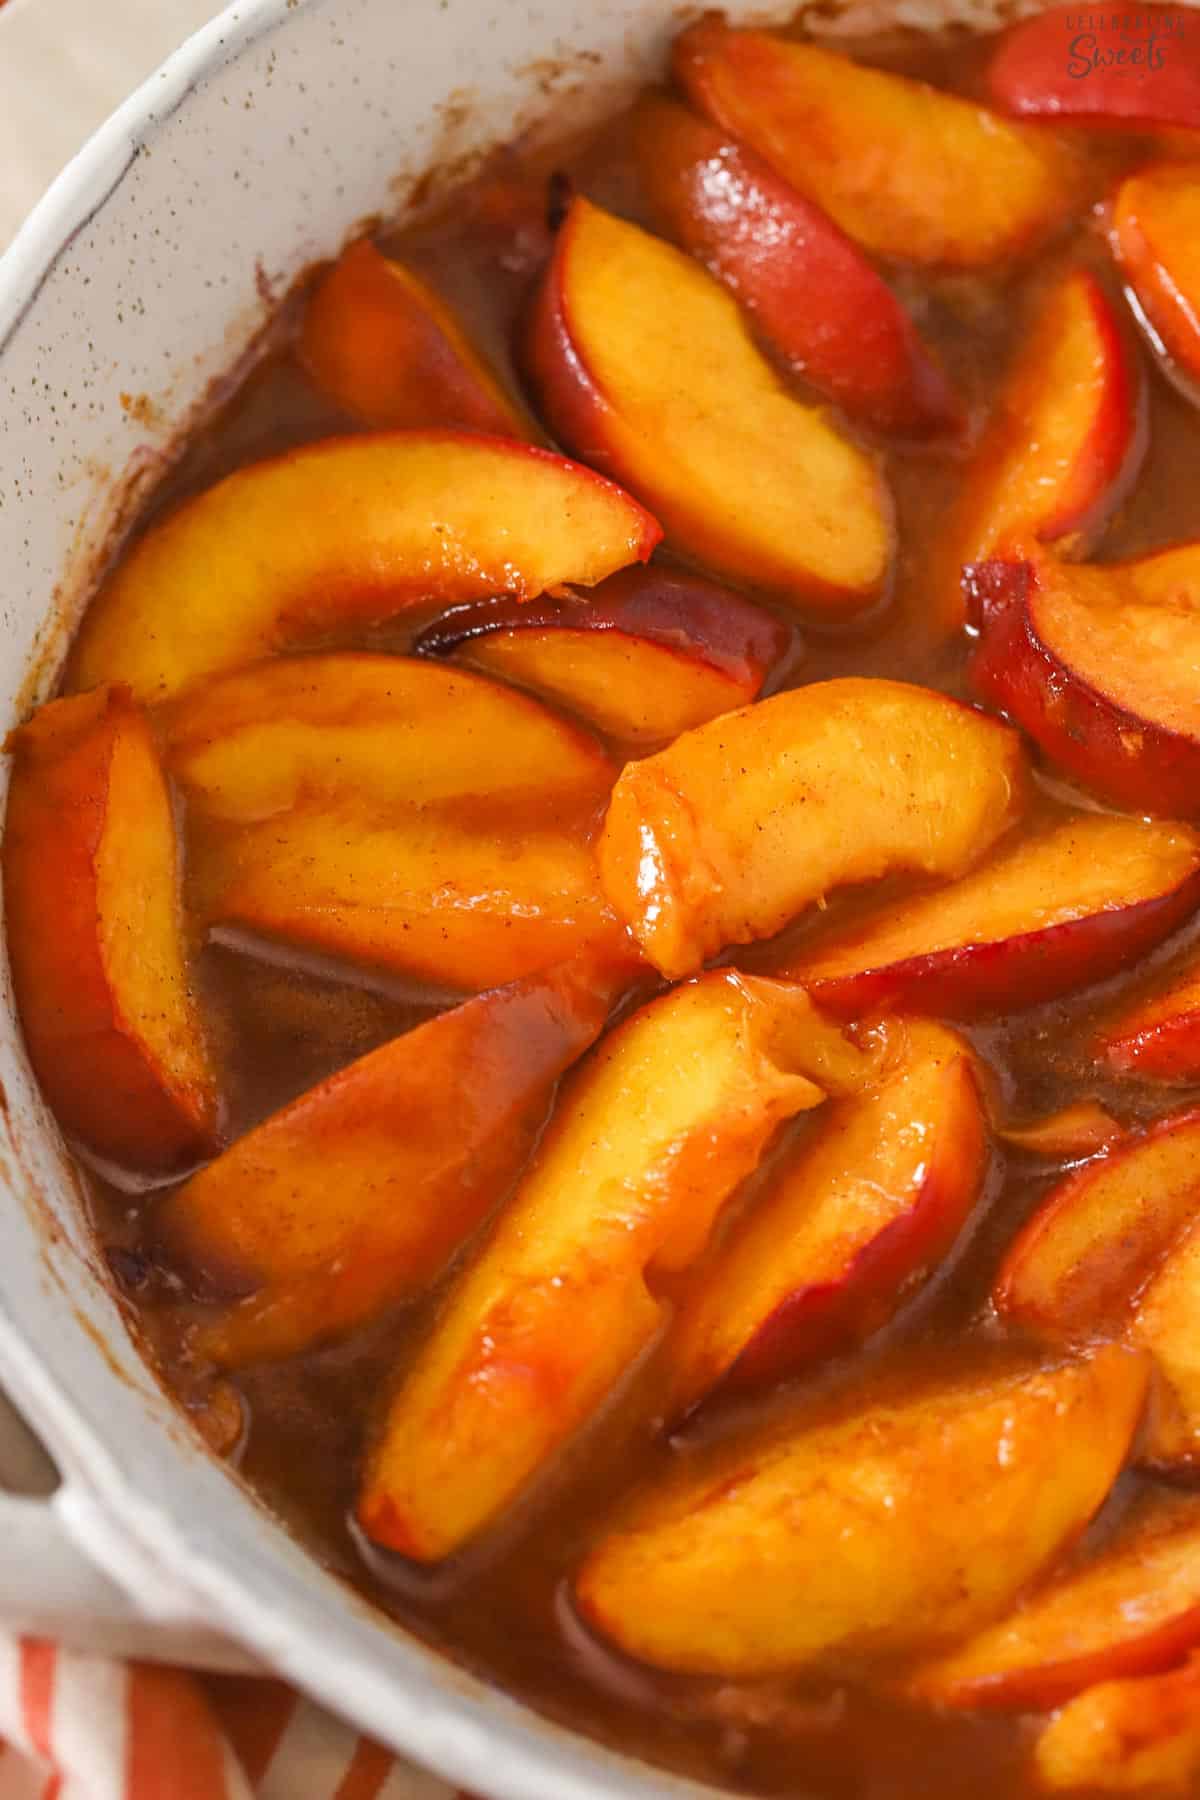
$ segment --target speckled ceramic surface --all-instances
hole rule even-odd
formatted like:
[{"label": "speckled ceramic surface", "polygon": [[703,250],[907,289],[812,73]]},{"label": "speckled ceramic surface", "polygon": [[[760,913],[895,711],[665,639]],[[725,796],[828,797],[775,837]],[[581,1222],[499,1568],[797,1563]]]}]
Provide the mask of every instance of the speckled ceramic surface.
[{"label": "speckled ceramic surface", "polygon": [[[178,55],[93,139],[0,263],[0,617],[0,711],[6,725],[49,686],[128,477],[151,480],[181,423],[252,339],[268,302],[314,256],[333,252],[363,215],[403,207],[415,177],[431,163],[491,142],[555,105],[573,126],[656,67],[681,14],[659,0],[262,0],[233,7]],[[361,1726],[492,1800],[574,1800],[700,1793],[546,1725],[395,1632],[316,1568],[194,1439],[143,1369],[106,1291],[93,1275],[70,1171],[28,1073],[6,991],[0,994],[0,1230],[0,1374],[53,1449],[67,1478],[55,1504],[57,1520],[152,1612],[217,1624]],[[937,20],[938,7],[858,5],[849,25]],[[959,12],[983,23],[995,14],[982,4]],[[733,1],[734,16],[761,16],[764,9]]]}]

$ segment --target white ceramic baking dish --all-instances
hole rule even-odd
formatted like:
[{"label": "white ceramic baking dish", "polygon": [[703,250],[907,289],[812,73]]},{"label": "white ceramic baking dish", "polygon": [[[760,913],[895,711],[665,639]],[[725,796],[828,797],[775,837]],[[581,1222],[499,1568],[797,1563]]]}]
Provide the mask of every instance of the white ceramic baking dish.
[{"label": "white ceramic baking dish", "polygon": [[[120,511],[151,481],[216,379],[248,351],[271,304],[308,262],[333,252],[365,215],[402,212],[416,178],[556,113],[575,129],[661,67],[666,41],[688,12],[661,0],[242,0],[182,48],[100,131],[59,180],[0,263],[0,722],[9,725],[46,692]],[[95,1262],[71,1168],[27,1066],[5,976],[0,1008],[0,1379],[54,1456],[63,1482],[49,1503],[0,1498],[0,1624],[55,1632],[74,1641],[228,1664],[265,1663],[428,1767],[495,1800],[593,1800],[704,1793],[548,1724],[396,1630],[317,1567],[201,1443],[143,1366]],[[841,32],[946,18],[937,1],[860,0],[826,29]],[[968,24],[994,24],[997,7],[961,0],[954,15]],[[763,6],[725,0],[732,16],[763,17]]]}]

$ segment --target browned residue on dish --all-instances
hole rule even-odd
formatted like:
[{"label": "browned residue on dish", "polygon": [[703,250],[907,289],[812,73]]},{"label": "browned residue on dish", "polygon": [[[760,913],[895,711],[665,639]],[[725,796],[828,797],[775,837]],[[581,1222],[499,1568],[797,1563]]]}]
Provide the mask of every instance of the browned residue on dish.
[{"label": "browned residue on dish", "polygon": [[133,394],[122,390],[119,397],[121,406],[128,416],[147,427],[157,429],[163,422],[162,408],[155,403],[147,392]]}]

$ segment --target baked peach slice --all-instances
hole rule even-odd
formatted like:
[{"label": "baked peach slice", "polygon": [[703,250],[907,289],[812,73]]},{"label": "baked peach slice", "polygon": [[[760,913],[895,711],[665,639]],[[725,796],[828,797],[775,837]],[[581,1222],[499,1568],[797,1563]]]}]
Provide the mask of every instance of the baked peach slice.
[{"label": "baked peach slice", "polygon": [[1200,737],[1192,672],[1200,658],[1200,544],[1190,543],[1146,557],[1103,566],[1066,566],[1047,553],[1033,550],[1015,560],[986,563],[972,572],[971,589],[981,636],[969,667],[975,692],[1021,724],[1049,757],[1091,788],[1128,809],[1184,818],[1200,815]]},{"label": "baked peach slice", "polygon": [[1096,12],[1082,13],[1070,5],[1051,7],[1013,26],[1001,38],[988,64],[986,79],[991,98],[1009,114],[1036,121],[1144,130],[1181,128],[1194,131],[1200,123],[1200,46],[1177,9],[1153,4],[1138,8],[1130,33],[1130,15]]},{"label": "baked peach slice", "polygon": [[154,1235],[203,1294],[232,1302],[194,1332],[194,1353],[227,1367],[296,1353],[344,1333],[384,1307],[427,1290],[516,1175],[540,1127],[556,1080],[599,1034],[617,991],[603,969],[582,963],[482,994],[430,1020],[340,1070],[255,1128],[170,1195],[155,1214]]},{"label": "baked peach slice", "polygon": [[1129,1134],[1116,1146],[1055,1186],[1014,1240],[1002,1264],[992,1293],[1000,1316],[1052,1336],[1079,1337],[1101,1330],[1124,1330],[1133,1297],[1158,1268],[1182,1232],[1200,1212],[1200,1108],[1185,1109]]},{"label": "baked peach slice", "polygon": [[648,558],[661,534],[656,522],[633,499],[592,471],[531,445],[443,431],[385,433],[324,440],[237,470],[148,529],[104,582],[83,623],[70,663],[72,685],[81,689],[112,678],[126,680],[144,703],[166,700],[197,679],[341,633],[360,633],[414,607],[453,604],[499,594],[529,599],[564,581],[589,586],[630,562]]},{"label": "baked peach slice", "polygon": [[1142,1451],[1142,1461],[1158,1470],[1195,1477],[1200,1470],[1200,1354],[1196,1342],[1196,1320],[1200,1305],[1200,1219],[1189,1221],[1158,1267],[1134,1298],[1126,1336],[1129,1342],[1150,1352],[1161,1379],[1159,1396]]},{"label": "baked peach slice", "polygon": [[1038,1791],[1101,1794],[1144,1795],[1149,1800],[1192,1794],[1200,1768],[1200,1656],[1193,1656],[1179,1667],[1148,1677],[1101,1682],[1073,1699],[1045,1724],[1035,1742],[1033,1764]]},{"label": "baked peach slice", "polygon": [[529,437],[533,429],[472,345],[450,308],[418,275],[401,263],[382,254],[367,238],[350,245],[315,286],[307,305],[296,348],[308,373],[335,403],[371,426],[411,428],[446,427],[498,436]]},{"label": "baked peach slice", "polygon": [[687,96],[725,131],[742,140],[786,181],[828,212],[847,235],[878,255],[898,261],[960,269],[979,269],[1032,252],[1066,217],[1078,194],[1073,161],[1061,146],[976,104],[902,76],[862,66],[833,51],[756,31],[732,29],[715,13],[686,29],[675,42],[674,71]]},{"label": "baked peach slice", "polygon": [[1160,1378],[1155,1402],[1141,1449],[1141,1461],[1166,1471],[1192,1473],[1200,1466],[1200,1356],[1196,1348],[1194,1323],[1200,1303],[1200,1109],[1189,1109],[1155,1122],[1054,1189],[1014,1242],[1001,1269],[992,1297],[1000,1314],[1053,1336],[1076,1339],[1102,1329],[1151,1353]]},{"label": "baked peach slice", "polygon": [[856,1050],[797,990],[716,970],[655,999],[620,1025],[567,1082],[536,1157],[480,1254],[452,1290],[427,1341],[406,1372],[370,1452],[358,1504],[358,1521],[373,1542],[425,1563],[448,1555],[490,1523],[594,1413],[660,1330],[666,1315],[655,1288],[697,1258],[726,1199],[750,1173],[782,1121],[872,1077],[885,1049]]},{"label": "baked peach slice", "polygon": [[460,989],[489,987],[567,961],[590,946],[620,950],[621,935],[602,897],[591,842],[613,778],[613,766],[592,737],[526,695],[463,670],[408,658],[347,652],[277,659],[210,681],[165,710],[169,765],[188,797],[192,832],[192,889],[207,926],[245,931]]},{"label": "baked peach slice", "polygon": [[896,1007],[957,1017],[1031,1006],[1110,976],[1167,937],[1200,905],[1200,836],[1187,826],[1098,814],[1076,814],[1005,846],[989,861],[950,886],[893,905],[855,926],[818,940],[772,967],[773,975],[802,982],[823,1007],[842,1017]]},{"label": "baked peach slice", "polygon": [[883,679],[843,678],[788,691],[686,733],[658,754],[627,766],[616,782],[598,847],[601,875],[608,897],[651,963],[671,978],[691,972],[727,945],[769,936],[836,887],[906,870],[950,879],[962,875],[1019,816],[1026,799],[1025,759],[1018,737],[1003,724],[931,690]]},{"label": "baked peach slice", "polygon": [[[1187,164],[1157,163],[1124,179],[1112,202],[1109,237],[1113,252],[1135,298],[1136,308],[1155,347],[1165,351],[1177,370],[1194,382],[1200,379],[1200,253],[1197,248],[1200,231],[1200,160]],[[1200,59],[1195,57],[1196,98],[1193,104],[1193,125],[1200,124]],[[1200,131],[1196,154],[1200,158]]]},{"label": "baked peach slice", "polygon": [[345,804],[356,796],[369,796],[390,814],[404,805],[458,804],[477,794],[510,808],[537,803],[541,817],[566,828],[598,812],[612,785],[614,766],[593,737],[537,702],[469,671],[406,657],[347,650],[274,659],[213,679],[164,710],[159,717],[171,773],[184,789],[192,812],[207,820],[238,824],[266,821],[316,802]]},{"label": "baked peach slice", "polygon": [[1095,1040],[1097,1055],[1117,1073],[1144,1076],[1157,1081],[1189,1083],[1200,1079],[1200,961],[1193,954],[1175,972],[1165,987],[1119,1012],[1102,1025]]},{"label": "baked peach slice", "polygon": [[597,885],[595,863],[587,840],[531,826],[516,849],[496,830],[458,829],[451,811],[432,808],[391,820],[306,808],[273,823],[247,829],[215,845],[210,838],[198,852],[195,888],[208,929],[228,941],[246,936],[404,976],[458,993],[476,991],[554,966],[581,953],[619,957],[625,941]]},{"label": "baked peach slice", "polygon": [[725,283],[784,362],[854,417],[879,431],[917,438],[962,429],[964,412],[946,376],[924,345],[905,309],[864,254],[817,204],[779,177],[769,165],[723,130],[667,97],[652,96],[635,109],[633,127],[640,180],[659,229]]},{"label": "baked peach slice", "polygon": [[426,631],[414,646],[418,652],[447,655],[533,691],[572,712],[605,735],[633,748],[657,747],[689,729],[756,699],[769,673],[795,645],[794,635],[778,620],[734,590],[687,571],[654,565],[618,572],[587,594],[531,603],[458,609]]},{"label": "baked peach slice", "polygon": [[1072,1103],[1052,1113],[1026,1123],[1011,1123],[997,1128],[996,1135],[1005,1143],[1026,1154],[1061,1161],[1085,1160],[1111,1147],[1124,1136],[1125,1129],[1097,1100],[1089,1099]]},{"label": "baked peach slice", "polygon": [[211,1154],[218,1145],[218,1094],[191,988],[179,894],[179,866],[172,801],[149,725],[126,687],[118,685],[46,704],[7,739],[13,767],[3,841],[3,877],[13,984],[29,1056],[43,1090],[65,1132],[95,1153],[133,1171],[167,1172]]},{"label": "baked peach slice", "polygon": [[1152,1673],[1170,1667],[1200,1643],[1200,1499],[1189,1495],[1152,1492],[1140,1498],[1105,1545],[1036,1588],[1016,1612],[921,1667],[903,1683],[908,1693],[943,1706],[1038,1711],[1057,1706],[1096,1682]]},{"label": "baked peach slice", "polygon": [[972,1052],[964,1040],[937,1024],[911,1021],[903,1059],[877,1087],[836,1103],[815,1134],[793,1151],[749,1212],[722,1241],[687,1290],[663,1347],[672,1417],[688,1412],[714,1389],[751,1388],[792,1373],[823,1355],[861,1341],[887,1321],[939,1264],[964,1226],[980,1193],[989,1158],[987,1124]]},{"label": "baked peach slice", "polygon": [[571,204],[523,334],[523,362],[538,403],[554,435],[582,458],[624,484],[657,512],[674,547],[722,575],[819,614],[838,618],[861,611],[878,598],[888,572],[892,543],[891,505],[876,458],[843,436],[826,414],[793,395],[759,349],[734,298],[691,257],[580,197]]},{"label": "baked peach slice", "polygon": [[1055,543],[1062,554],[1082,558],[1096,545],[1106,523],[1129,490],[1144,457],[1147,440],[1145,394],[1139,363],[1104,291],[1090,271],[1075,268],[1058,278],[1040,297],[948,519],[932,573],[933,598],[939,621],[954,629],[967,618],[963,570],[1008,550],[1013,544]]},{"label": "baked peach slice", "polygon": [[575,1579],[576,1604],[590,1626],[629,1656],[667,1670],[735,1678],[787,1674],[834,1656],[930,1652],[995,1619],[1082,1529],[1105,1499],[1129,1452],[1148,1388],[1146,1359],[1107,1345],[1076,1361],[976,1372],[953,1383],[876,1399],[847,1414],[739,1436],[695,1457],[634,1500],[623,1520],[594,1546]]}]

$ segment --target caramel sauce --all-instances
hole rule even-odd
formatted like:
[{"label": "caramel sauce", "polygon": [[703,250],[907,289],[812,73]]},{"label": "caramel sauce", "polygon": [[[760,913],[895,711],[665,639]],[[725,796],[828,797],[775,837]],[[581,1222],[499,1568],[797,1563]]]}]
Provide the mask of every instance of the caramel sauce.
[{"label": "caramel sauce", "polygon": [[[445,1654],[556,1719],[663,1766],[740,1792],[848,1800],[1011,1799],[1028,1792],[1029,1719],[937,1714],[882,1697],[851,1668],[789,1682],[738,1683],[660,1676],[609,1651],[572,1616],[568,1575],[620,1493],[699,1442],[755,1416],[796,1415],[832,1394],[863,1394],[891,1366],[947,1368],[990,1355],[997,1332],[985,1302],[1000,1254],[1058,1170],[999,1146],[977,1215],[938,1279],[865,1347],[753,1403],[713,1408],[703,1427],[666,1442],[660,1428],[661,1375],[653,1351],[527,1499],[486,1540],[429,1573],[363,1549],[348,1524],[369,1410],[438,1308],[439,1294],[392,1312],[337,1346],[236,1376],[246,1427],[239,1437],[228,1389],[191,1361],[179,1283],[147,1254],[157,1198],[94,1181],[96,1229],[163,1376],[292,1531],[328,1566]],[[345,1063],[438,1012],[449,998],[358,972],[316,967],[230,942],[197,947],[196,969],[234,1136]],[[512,336],[551,241],[546,221],[548,176],[557,169],[589,197],[630,218],[644,217],[623,117],[594,137],[537,156],[506,148],[432,220],[380,236],[447,298],[515,393]],[[940,645],[923,622],[923,572],[965,465],[962,447],[884,445],[898,515],[899,549],[891,603],[870,626],[833,635],[802,627],[805,648],[776,685],[853,673],[899,677],[965,695],[965,644]],[[1141,1121],[1200,1097],[1195,1091],[1103,1079],[1080,1047],[1086,1024],[1117,995],[1132,996],[1189,947],[1194,926],[1133,972],[1062,1002],[967,1030],[999,1075],[1013,1116],[1030,1117],[1094,1095],[1122,1122]],[[1096,218],[1085,208],[1077,225],[1034,263],[976,278],[897,273],[894,280],[980,425],[1037,290],[1067,261],[1085,261],[1113,294],[1118,288]],[[301,441],[357,427],[313,389],[290,350],[302,296],[284,306],[272,349],[162,483],[145,520],[239,465]],[[1149,372],[1151,454],[1139,483],[1106,533],[1101,558],[1145,551],[1196,534],[1195,470],[1200,464],[1200,417],[1157,371]],[[905,37],[859,46],[864,59],[975,93],[982,52],[977,41]],[[1096,200],[1145,145],[1085,142]],[[427,614],[369,639],[371,647],[405,651]],[[1094,1530],[1102,1537],[1144,1478],[1127,1475]],[[879,900],[879,888],[831,902],[841,918]],[[1063,809],[1061,790],[1047,788],[1039,803],[1047,815]]]}]

